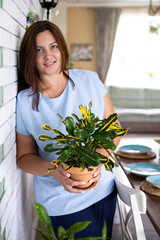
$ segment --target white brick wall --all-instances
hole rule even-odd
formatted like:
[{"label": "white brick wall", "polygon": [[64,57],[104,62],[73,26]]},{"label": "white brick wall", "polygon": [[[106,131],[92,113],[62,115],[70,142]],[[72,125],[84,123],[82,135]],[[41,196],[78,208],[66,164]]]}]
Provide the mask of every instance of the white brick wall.
[{"label": "white brick wall", "polygon": [[35,234],[34,226],[36,228],[37,219],[33,202],[35,201],[34,196],[32,178],[31,174],[26,174],[17,168],[16,163],[16,153],[15,130],[15,118],[17,87],[17,58],[19,45],[22,37],[24,35],[26,23],[26,16],[30,10],[41,15],[39,0],[0,0],[0,239],[7,240],[34,240]]}]

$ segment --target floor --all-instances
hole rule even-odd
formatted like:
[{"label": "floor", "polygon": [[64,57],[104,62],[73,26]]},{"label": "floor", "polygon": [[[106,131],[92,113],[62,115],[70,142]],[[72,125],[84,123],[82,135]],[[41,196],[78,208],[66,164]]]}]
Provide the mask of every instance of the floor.
[{"label": "floor", "polygon": [[[160,238],[156,232],[152,224],[147,216],[148,215],[142,215],[142,218],[144,226],[146,236],[146,240],[160,240]],[[122,238],[120,222],[118,210],[118,208],[116,208],[116,211],[114,219],[113,229],[112,236],[112,240],[122,240]],[[125,137],[130,138],[134,138],[132,137],[138,138],[136,137],[144,139],[143,138],[145,137],[153,139],[160,139],[160,135],[154,134],[155,135],[149,134],[150,135],[144,134],[146,135],[139,134],[141,135],[133,134],[129,134],[129,135]],[[42,240],[38,233],[35,240]],[[42,224],[39,224],[39,227],[43,229],[44,228]],[[135,237],[134,235],[134,239],[136,239]],[[134,229],[133,232],[134,234]]]}]

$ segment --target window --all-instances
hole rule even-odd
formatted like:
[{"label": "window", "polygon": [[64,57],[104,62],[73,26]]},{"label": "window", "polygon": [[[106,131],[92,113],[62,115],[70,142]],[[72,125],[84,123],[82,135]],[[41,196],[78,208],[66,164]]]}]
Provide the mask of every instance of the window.
[{"label": "window", "polygon": [[123,8],[120,18],[117,30],[114,46],[110,67],[107,75],[105,84],[108,86],[111,85],[125,87],[133,87],[142,88],[146,87],[151,88],[160,88],[160,34],[152,33],[149,32],[149,24],[155,25],[160,24],[160,16],[149,16],[146,8],[124,9]]}]

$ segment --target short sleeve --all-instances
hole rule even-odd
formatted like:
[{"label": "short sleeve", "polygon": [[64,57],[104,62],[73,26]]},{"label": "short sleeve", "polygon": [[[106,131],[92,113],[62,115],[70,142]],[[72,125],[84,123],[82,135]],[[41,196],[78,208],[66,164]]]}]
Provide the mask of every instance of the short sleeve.
[{"label": "short sleeve", "polygon": [[103,97],[107,92],[107,90],[105,86],[100,79],[97,73],[95,73],[96,75],[96,79],[95,77],[96,81],[96,86],[95,87],[99,90]]},{"label": "short sleeve", "polygon": [[[19,105],[20,100],[17,96],[16,109],[16,131],[19,133],[23,135],[27,135],[27,136],[31,135],[28,131],[25,125],[22,112],[21,113],[20,103]],[[23,105],[22,106],[23,108]]]}]

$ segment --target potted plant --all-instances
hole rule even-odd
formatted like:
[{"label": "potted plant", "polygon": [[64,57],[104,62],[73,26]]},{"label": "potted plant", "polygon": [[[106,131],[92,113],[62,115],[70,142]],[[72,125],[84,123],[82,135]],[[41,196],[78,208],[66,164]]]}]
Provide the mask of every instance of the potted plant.
[{"label": "potted plant", "polygon": [[[66,128],[67,133],[66,135],[59,131],[46,124],[41,126],[44,130],[51,131],[57,134],[54,138],[45,134],[40,134],[38,137],[39,140],[44,141],[52,140],[54,143],[47,144],[44,149],[47,152],[54,152],[58,155],[58,159],[51,162],[53,164],[53,168],[48,169],[48,171],[55,169],[58,165],[62,163],[66,171],[71,171],[71,179],[77,180],[86,181],[86,184],[79,186],[79,188],[85,188],[89,187],[89,179],[91,179],[97,166],[101,164],[105,165],[106,170],[112,171],[113,167],[118,164],[114,156],[108,151],[110,150],[114,151],[116,149],[116,145],[113,141],[113,139],[119,136],[123,136],[127,133],[127,129],[121,128],[117,122],[116,122],[118,118],[116,113],[112,114],[106,119],[100,120],[98,116],[96,117],[94,113],[91,112],[92,102],[89,103],[89,108],[79,105],[79,107],[82,117],[81,119],[75,114],[64,119],[58,114]],[[77,169],[80,175],[84,174],[85,175],[89,173],[90,175],[88,180],[80,179],[75,177],[75,172]],[[108,157],[98,152],[97,149],[103,149],[107,152],[110,157]]]},{"label": "potted plant", "polygon": [[[41,236],[43,239],[48,240],[61,240],[66,239],[75,240],[74,234],[86,228],[91,222],[91,221],[78,222],[73,224],[70,228],[66,229],[65,229],[61,226],[58,227],[58,236],[56,237],[52,224],[50,217],[49,217],[46,209],[42,204],[35,202],[36,211],[39,219],[44,225],[46,229],[42,230],[38,228],[36,230]],[[106,222],[104,222],[104,225],[102,231],[102,236],[98,237],[93,237],[81,238],[81,240],[83,239],[88,240],[96,240],[100,239],[104,240],[107,239],[107,229]]]},{"label": "potted plant", "polygon": [[154,33],[158,34],[159,33],[160,25],[160,24],[154,25],[150,24],[149,29],[150,33]]}]

